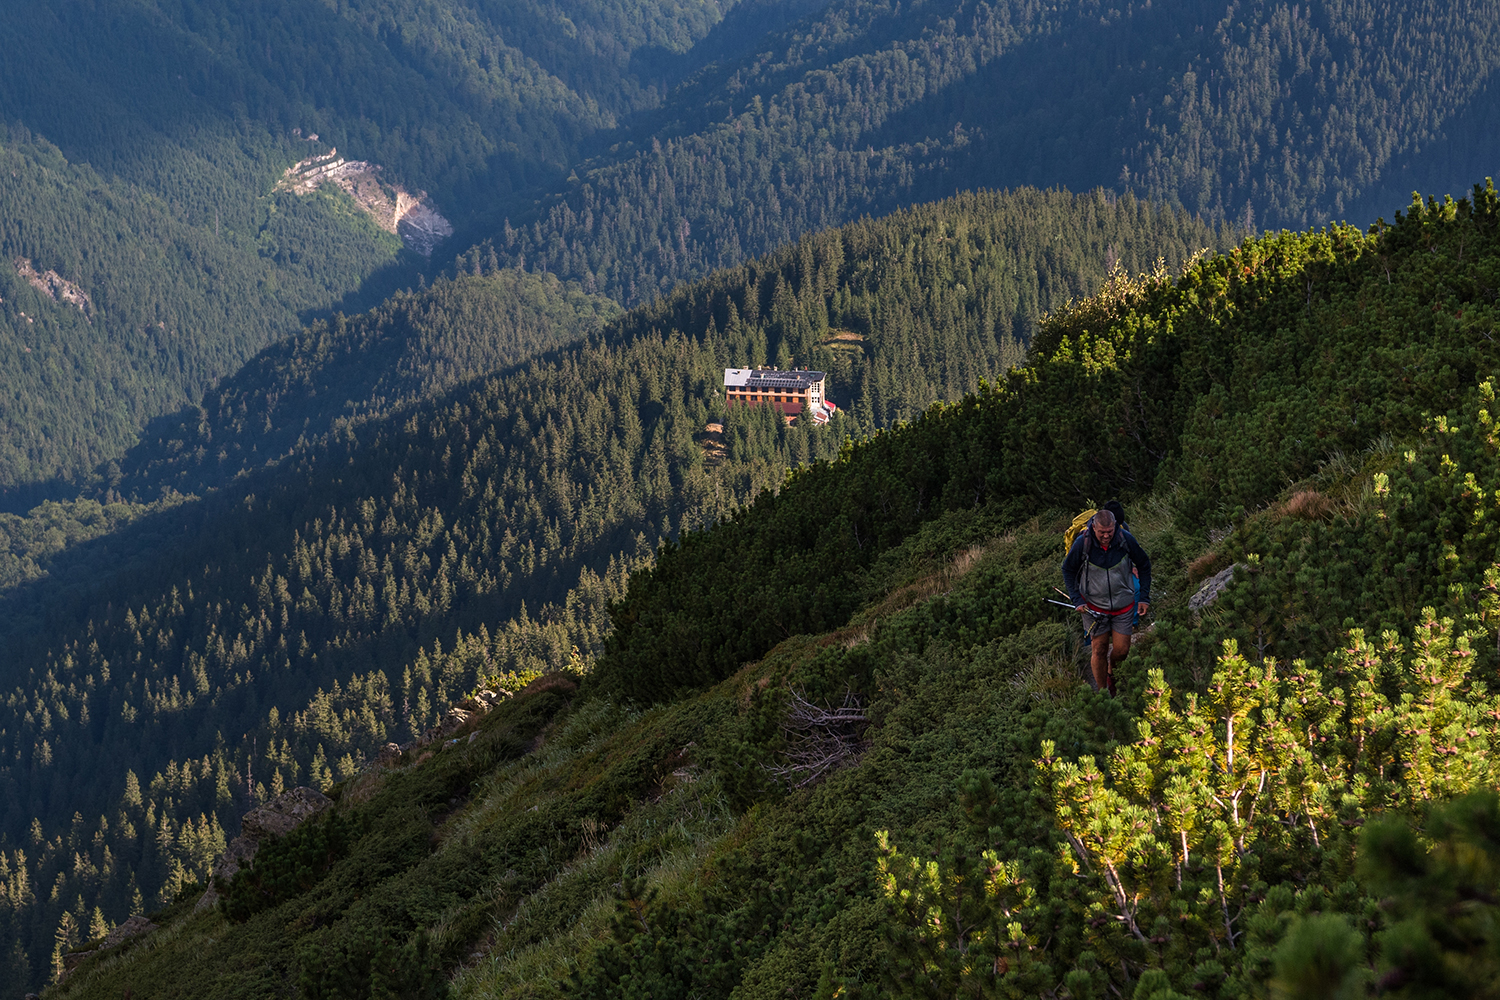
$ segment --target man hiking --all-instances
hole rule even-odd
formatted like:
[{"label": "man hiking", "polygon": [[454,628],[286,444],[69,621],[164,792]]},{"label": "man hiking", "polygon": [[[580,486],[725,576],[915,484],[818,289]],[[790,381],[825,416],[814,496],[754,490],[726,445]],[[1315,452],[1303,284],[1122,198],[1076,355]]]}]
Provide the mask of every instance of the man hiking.
[{"label": "man hiking", "polygon": [[[1094,686],[1115,694],[1114,667],[1128,655],[1136,613],[1149,610],[1151,559],[1128,531],[1118,523],[1115,513],[1106,508],[1098,511],[1074,540],[1062,564],[1064,583],[1072,603],[1084,617],[1091,644],[1091,663]],[[1138,596],[1134,577],[1139,574]]]}]

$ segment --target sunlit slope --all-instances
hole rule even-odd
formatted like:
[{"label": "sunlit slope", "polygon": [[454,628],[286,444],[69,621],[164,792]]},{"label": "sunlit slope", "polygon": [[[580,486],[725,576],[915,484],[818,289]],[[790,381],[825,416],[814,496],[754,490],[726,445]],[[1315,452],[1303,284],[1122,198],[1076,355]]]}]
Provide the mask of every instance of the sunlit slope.
[{"label": "sunlit slope", "polygon": [[[723,677],[788,635],[833,627],[859,604],[857,582],[887,543],[948,510],[986,504],[1017,512],[1158,488],[1202,532],[1235,522],[1336,457],[1359,455],[1374,442],[1415,436],[1428,414],[1453,413],[1490,369],[1495,287],[1488,241],[1496,238],[1495,194],[1486,186],[1459,203],[1414,203],[1399,224],[1366,233],[1350,228],[1265,237],[1190,268],[1177,280],[1122,281],[1046,325],[1033,343],[1034,363],[903,433],[881,436],[865,447],[885,460],[836,465],[799,478],[761,513],[714,532],[690,536],[634,581],[632,596],[614,612],[616,650],[600,677],[622,695],[648,700]],[[844,580],[830,589],[798,581]],[[799,489],[819,500],[790,504]]]},{"label": "sunlit slope", "polygon": [[[1177,278],[1122,282],[1043,327],[1024,371],[800,474],[735,517],[662,552],[654,568],[634,575],[606,651],[578,689],[556,674],[438,745],[334,785],[335,812],[276,846],[238,886],[229,912],[189,912],[195,889],[159,918],[170,926],[79,969],[59,995],[187,996],[213,983],[225,995],[527,996],[1033,995],[1242,997],[1265,993],[1278,970],[1307,967],[1283,942],[1307,921],[1343,942],[1333,974],[1402,975],[1419,984],[1467,983],[1488,968],[1463,939],[1438,941],[1452,966],[1417,965],[1382,947],[1398,918],[1358,860],[1360,827],[1379,813],[1422,824],[1432,804],[1493,783],[1500,707],[1481,679],[1494,672],[1500,452],[1494,426],[1494,275],[1500,255],[1500,197],[1483,188],[1462,203],[1418,205],[1386,231],[1283,234],[1198,263]],[[1042,603],[1056,578],[1061,530],[1085,499],[1118,491],[1156,565],[1153,620],[1123,668],[1118,701],[1082,688],[1076,625]],[[1276,433],[1287,447],[1204,452],[1214,421],[1253,445]],[[1219,601],[1198,613],[1186,600],[1204,576],[1237,565]],[[965,929],[931,919],[932,908],[963,915]],[[845,763],[812,779],[820,754]],[[843,705],[848,723],[817,720]]]},{"label": "sunlit slope", "polygon": [[[4,745],[31,754],[3,767],[8,842],[23,847],[34,821],[61,836],[74,815],[111,816],[133,770],[157,827],[173,825],[173,839],[142,839],[114,821],[92,826],[117,859],[109,876],[81,876],[70,893],[122,920],[136,889],[151,901],[206,873],[218,837],[237,822],[244,792],[348,775],[389,740],[409,740],[489,670],[558,668],[602,649],[609,603],[623,595],[626,574],[668,539],[721,520],[802,464],[836,457],[845,442],[1002,377],[1041,313],[1099,286],[1113,254],[1134,267],[1187,258],[1216,235],[1188,217],[1122,198],[1023,191],[965,197],[822,234],[619,318],[583,340],[520,358],[561,329],[586,330],[598,300],[508,270],[440,282],[364,316],[319,327],[265,354],[200,412],[187,411],[139,450],[97,498],[46,507],[5,525],[10,552],[2,623],[10,659]],[[826,427],[786,425],[766,407],[724,411],[722,369],[747,362],[824,367],[843,415]],[[54,916],[27,905],[25,946],[37,962],[50,954]],[[54,883],[64,855],[27,850],[29,879]],[[454,383],[449,377],[509,357],[516,362]],[[185,502],[162,487],[213,491]],[[114,498],[138,490],[144,510]]]}]

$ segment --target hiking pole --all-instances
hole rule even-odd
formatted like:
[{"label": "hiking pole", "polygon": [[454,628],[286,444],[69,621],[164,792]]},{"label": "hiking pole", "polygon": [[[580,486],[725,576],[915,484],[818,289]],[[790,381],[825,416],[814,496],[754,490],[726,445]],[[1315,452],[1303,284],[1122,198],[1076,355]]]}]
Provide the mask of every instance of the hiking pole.
[{"label": "hiking pole", "polygon": [[[1074,604],[1051,599],[1044,599],[1044,602],[1076,611],[1077,607]],[[1086,608],[1084,612],[1096,621],[1109,618],[1107,614]]]},{"label": "hiking pole", "polygon": [[[1085,607],[1084,613],[1089,616],[1093,623],[1085,629],[1085,637],[1088,642],[1092,642],[1095,638],[1094,634],[1108,616],[1092,610]],[[1074,604],[1044,597],[1044,603],[1050,604],[1066,608],[1071,611],[1077,610]],[[1087,678],[1089,684],[1097,690],[1101,687],[1090,669]],[[1106,684],[1111,684],[1113,679],[1112,673],[1113,667],[1112,661],[1106,661],[1110,663],[1106,677]],[[1111,696],[1114,690],[1110,690]]]},{"label": "hiking pole", "polygon": [[[1102,622],[1107,621],[1109,617],[1107,614],[1089,609],[1085,609],[1084,613],[1088,615],[1093,621],[1096,627]],[[1043,602],[1066,608],[1072,611],[1078,610],[1073,604],[1051,599],[1045,599]]]}]

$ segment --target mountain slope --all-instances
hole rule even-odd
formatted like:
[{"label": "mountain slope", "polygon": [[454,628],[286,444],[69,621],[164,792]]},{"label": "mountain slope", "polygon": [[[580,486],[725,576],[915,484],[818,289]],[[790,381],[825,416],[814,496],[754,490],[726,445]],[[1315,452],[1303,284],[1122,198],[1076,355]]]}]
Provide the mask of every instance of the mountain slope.
[{"label": "mountain slope", "polygon": [[[4,223],[0,228],[0,362],[0,485],[8,510],[24,510],[124,453],[146,421],[194,400],[262,348],[318,316],[367,308],[400,287],[416,284],[421,262],[329,185],[308,198],[275,189],[285,169],[334,145],[346,159],[372,162],[387,193],[426,190],[449,215],[561,176],[579,141],[637,105],[654,103],[659,87],[630,65],[637,49],[670,55],[704,35],[721,14],[716,2],[564,9],[549,3],[372,2],[349,5],[71,0],[17,10],[0,25],[0,93]],[[94,304],[88,317],[36,297],[12,264],[23,259],[80,287]],[[549,71],[517,45],[545,55]]]},{"label": "mountain slope", "polygon": [[[128,913],[135,890],[152,899],[204,874],[218,831],[232,827],[245,795],[349,773],[391,739],[410,739],[487,673],[561,667],[597,653],[627,572],[666,539],[725,518],[760,492],[781,487],[790,468],[838,455],[846,436],[911,418],[1004,372],[1039,315],[1103,281],[1110,250],[1136,268],[1162,256],[1183,260],[1216,235],[1186,216],[1123,199],[1025,191],[963,198],[820,235],[615,320],[600,333],[450,388],[444,367],[529,342],[546,313],[512,315],[493,306],[542,281],[502,272],[448,282],[271,352],[205,414],[189,413],[124,470],[141,477],[143,502],[168,488],[168,501],[120,526],[113,507],[79,503],[73,530],[49,507],[9,534],[39,577],[5,592],[0,608],[9,661],[0,781],[5,783],[4,836],[27,853],[31,880],[68,883],[57,898],[86,895],[110,914]],[[722,369],[769,359],[826,366],[844,417],[825,427],[787,426],[766,408],[724,410]],[[62,853],[25,848],[34,820],[45,841],[62,834],[76,810],[118,858],[109,877],[61,873]],[[110,818],[132,771],[161,839],[146,838]],[[435,351],[373,384],[363,348],[383,356],[398,344]],[[50,898],[27,910],[27,952],[43,962],[55,922]],[[93,541],[48,551],[53,530],[94,533]],[[333,405],[284,401],[309,382]],[[292,442],[284,458],[251,449],[265,440]],[[347,408],[343,389],[374,393]],[[172,496],[217,485],[196,500]],[[431,389],[437,397],[398,405]]]},{"label": "mountain slope", "polygon": [[503,262],[540,266],[631,304],[816,229],[960,190],[1026,184],[1128,190],[1251,230],[1351,219],[1365,224],[1411,189],[1453,191],[1489,171],[1500,148],[1483,127],[1500,46],[1496,11],[1487,5],[1334,3],[1307,10],[1292,4],[1223,5],[1196,0],[1134,5],[933,2],[909,5],[847,0],[757,44],[754,55],[708,67],[680,87],[661,110],[639,116],[626,141],[586,163],[535,210],[504,208],[489,232],[465,229],[462,242],[488,235]]},{"label": "mountain slope", "polygon": [[169,489],[202,494],[259,465],[273,464],[296,452],[445,395],[485,375],[520,364],[532,356],[595,333],[620,311],[614,302],[561,286],[555,278],[500,270],[479,281],[468,276],[455,282],[442,279],[429,291],[398,293],[374,310],[350,320],[341,315],[319,323],[264,350],[187,411],[161,418],[145,430],[142,444],[124,456],[110,485],[118,494],[147,496]]},{"label": "mountain slope", "polygon": [[55,147],[24,129],[0,132],[0,300],[0,502],[23,509],[51,478],[76,479],[129,448],[144,420],[195,398],[269,342],[297,328],[306,318],[340,306],[365,307],[413,275],[396,238],[379,230],[342,196],[322,192],[308,199],[273,193],[275,166],[257,163],[245,189],[194,219],[181,203],[67,160]]},{"label": "mountain slope", "polygon": [[[159,917],[170,927],[80,968],[55,995],[191,995],[210,974],[223,995],[254,996],[292,987],[312,998],[387,989],[405,996],[786,996],[788,991],[851,995],[1253,996],[1288,964],[1304,920],[1352,940],[1338,975],[1392,972],[1372,957],[1395,920],[1355,864],[1361,823],[1383,811],[1420,826],[1434,802],[1495,782],[1496,699],[1479,679],[1497,669],[1493,491],[1500,488],[1492,375],[1500,201],[1492,186],[1459,203],[1415,205],[1386,231],[1282,234],[1197,263],[1176,280],[1121,281],[1045,326],[1023,371],[805,471],[728,522],[689,537],[632,580],[607,651],[581,686],[555,675],[467,725],[475,737],[419,747],[335,786],[333,815],[285,839],[228,889],[238,908],[190,912],[196,889]],[[1119,700],[1080,687],[1077,627],[1044,606],[1078,489],[1107,491],[1134,476],[1130,523],[1155,558],[1154,624],[1122,668]],[[1227,450],[1210,477],[1190,471],[1204,420],[1228,422],[1253,443],[1255,427],[1278,427],[1288,451]],[[760,593],[780,588],[782,613],[832,598],[767,639]],[[1216,605],[1194,610],[1185,598],[1200,578],[1236,565]],[[1276,386],[1317,392],[1318,405],[1285,406]],[[788,552],[844,557],[809,574]],[[1227,534],[1199,512],[1232,500]],[[1153,418],[1136,437],[1115,422],[1132,412]],[[734,655],[695,659],[691,635]],[[1140,411],[1142,379],[1163,387],[1154,407]],[[798,767],[843,757],[821,777]],[[1403,973],[1429,985],[1438,973],[1418,966]],[[853,531],[868,545],[820,542]]]},{"label": "mountain slope", "polygon": [[[1215,5],[1202,0],[1168,0],[1148,6],[935,0],[903,5],[883,2],[566,4],[477,0],[363,0],[339,5],[76,0],[20,11],[0,29],[9,58],[0,70],[0,103],[8,121],[94,171],[68,186],[110,191],[89,204],[157,204],[156,217],[82,221],[76,203],[28,196],[0,249],[128,309],[103,313],[115,326],[100,343],[66,309],[37,330],[38,300],[7,316],[17,355],[0,380],[0,416],[17,429],[0,471],[10,510],[22,510],[120,455],[146,421],[192,399],[277,335],[342,304],[349,312],[414,281],[419,258],[403,258],[339,196],[307,202],[273,189],[285,168],[336,145],[342,157],[373,164],[370,185],[421,192],[459,228],[438,250],[437,268],[512,267],[547,273],[630,307],[824,229],[960,191],[1054,185],[1148,196],[1246,232],[1346,218],[1366,221],[1409,189],[1453,190],[1500,156],[1487,95],[1500,49],[1495,10],[1484,4]],[[142,231],[171,230],[169,248],[131,260],[111,233]],[[64,358],[68,378],[49,383],[28,336]],[[197,332],[191,344],[154,342],[174,321]]]},{"label": "mountain slope", "polygon": [[[608,336],[618,343],[674,328],[701,340],[712,324],[725,365],[743,363],[808,366],[831,373],[834,397],[867,432],[916,415],[931,403],[974,388],[983,374],[1003,369],[1043,314],[1096,287],[1114,266],[1147,267],[1158,257],[1179,261],[1198,249],[1226,245],[1229,237],[1185,216],[1129,198],[1023,190],[955,199],[950,204],[807,239],[763,261],[732,269],[626,316]],[[476,322],[485,310],[608,314],[610,307],[569,287],[566,307],[540,290],[559,288],[555,278],[525,278],[477,252],[464,256],[460,274],[488,275],[515,300],[442,306],[439,291],[395,300],[347,329],[321,325],[265,354],[197,407],[153,428],[154,439],[125,457],[116,490],[148,499],[166,488],[199,494],[299,439],[318,444],[336,421],[354,427],[519,359],[513,350],[494,356]],[[899,291],[899,303],[880,304],[894,280],[924,283]],[[554,325],[558,338],[586,329],[574,318]],[[225,452],[205,465],[205,453]],[[300,374],[311,364],[318,375]]]}]

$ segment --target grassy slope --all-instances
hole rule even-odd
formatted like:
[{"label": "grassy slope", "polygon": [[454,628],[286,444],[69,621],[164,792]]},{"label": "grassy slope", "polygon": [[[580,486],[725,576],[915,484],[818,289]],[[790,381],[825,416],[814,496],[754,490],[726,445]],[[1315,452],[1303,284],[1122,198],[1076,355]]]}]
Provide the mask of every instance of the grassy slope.
[{"label": "grassy slope", "polygon": [[[1105,411],[1150,373],[1160,386],[1164,424],[1111,470],[1060,461],[1022,486],[990,476],[988,503],[952,490],[890,535],[859,577],[857,610],[838,628],[785,638],[701,692],[640,712],[594,696],[526,693],[483,722],[485,736],[394,772],[344,786],[342,813],[402,834],[365,835],[315,888],[231,932],[219,914],[199,914],[74,977],[60,995],[193,995],[212,971],[222,995],[269,995],[279,981],[225,971],[269,964],[318,996],[343,972],[357,981],[380,937],[432,947],[462,996],[558,996],[568,980],[584,995],[761,996],[914,985],[881,977],[912,959],[913,933],[882,895],[875,832],[888,829],[895,849],[956,866],[956,853],[992,845],[1038,896],[1025,910],[1025,944],[998,990],[1091,997],[1144,984],[1227,998],[1260,990],[1270,969],[1266,956],[1299,909],[1379,915],[1349,878],[1349,838],[1310,843],[1298,826],[1263,850],[1236,946],[1221,951],[1189,898],[1183,925],[1142,951],[1093,905],[1099,878],[1058,863],[1059,832],[1034,775],[1045,738],[1068,760],[1133,741],[1153,668],[1180,690],[1208,694],[1202,651],[1230,638],[1282,658],[1337,663],[1350,626],[1389,627],[1410,638],[1436,607],[1476,634],[1475,671],[1494,670],[1494,605],[1482,599],[1500,532],[1489,498],[1500,486],[1492,392],[1470,388],[1500,363],[1490,345],[1500,261],[1494,191],[1470,205],[1424,207],[1378,238],[1349,233],[1272,237],[1196,267],[1183,280],[1115,290],[1055,320],[1031,366],[1006,387],[929,416],[794,481],[776,499],[670,553],[632,587],[635,604],[712,551],[711,538],[748,542],[800,504],[849,506],[857,472],[885,475],[887,505],[904,503],[902,488],[965,474],[951,450],[1003,415],[1013,436],[1033,431],[1023,422],[1058,391]],[[1127,664],[1119,702],[1080,688],[1076,632],[1040,605],[1055,577],[1066,492],[1138,469],[1162,480],[1131,499],[1136,531],[1158,560],[1155,627]],[[806,790],[786,790],[760,766],[784,760],[787,691],[834,700],[851,688],[863,695],[871,722],[861,762]],[[1255,440],[1277,427],[1290,444],[1267,470],[1263,449],[1221,448],[1216,468],[1202,461],[1209,421]],[[1234,559],[1249,566],[1212,613],[1194,617],[1184,599],[1200,576]],[[1378,684],[1391,695],[1411,688],[1419,654],[1388,650]],[[1417,810],[1429,793],[1395,783],[1388,802]],[[510,759],[550,713],[537,751]],[[900,461],[904,446],[930,454],[928,469]],[[1301,390],[1317,393],[1317,407],[1281,405]],[[618,645],[599,667],[604,683],[626,650]],[[1328,443],[1309,460],[1296,437]],[[1485,722],[1468,735],[1496,743]]]},{"label": "grassy slope", "polygon": [[[370,832],[315,891],[263,912],[232,933],[219,914],[200,914],[79,975],[68,984],[69,995],[134,986],[139,995],[200,996],[216,981],[227,996],[272,996],[296,977],[294,947],[371,921],[435,926],[435,942],[449,961],[468,957],[476,936],[485,942],[485,959],[468,974],[466,989],[539,988],[531,972],[566,974],[577,944],[607,928],[615,886],[633,875],[660,881],[663,900],[690,893],[707,866],[737,866],[739,878],[792,837],[825,843],[827,867],[801,887],[766,887],[798,913],[853,891],[864,902],[843,920],[878,919],[867,856],[876,827],[934,831],[953,819],[941,792],[954,769],[995,765],[1009,755],[1022,785],[1033,717],[1027,691],[1009,682],[1039,655],[1059,655],[1068,629],[1041,622],[1017,635],[999,634],[945,683],[935,683],[918,658],[935,639],[931,600],[934,590],[950,587],[947,613],[988,605],[995,586],[1013,586],[1027,594],[1014,610],[1030,618],[1051,574],[1056,539],[1051,522],[996,538],[983,518],[948,521],[891,560],[893,592],[841,635],[796,640],[701,697],[641,712],[596,699],[525,693],[481,721],[479,738],[388,773],[357,779],[345,788],[341,808],[371,824]],[[881,721],[864,763],[807,793],[772,793],[755,765],[774,743],[781,691],[788,682],[814,694],[833,693],[845,680],[828,669],[853,655],[870,675],[876,663],[906,659],[905,666],[879,672],[878,685],[895,695],[876,702]],[[516,760],[516,752],[556,713],[542,749]],[[936,553],[963,542],[957,566]],[[312,928],[331,920],[326,932],[287,935],[288,927]],[[875,774],[884,793],[870,802],[866,786]],[[1113,706],[1090,700],[1089,710],[1119,717]],[[247,972],[224,982],[225,968]]]}]

